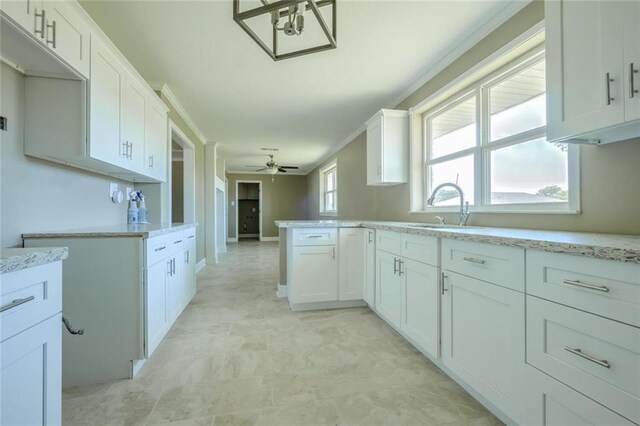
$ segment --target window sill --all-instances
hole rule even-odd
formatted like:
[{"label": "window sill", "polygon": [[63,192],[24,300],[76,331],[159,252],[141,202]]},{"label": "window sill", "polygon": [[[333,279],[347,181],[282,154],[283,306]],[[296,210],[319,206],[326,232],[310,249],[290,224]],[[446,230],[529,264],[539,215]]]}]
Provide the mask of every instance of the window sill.
[{"label": "window sill", "polygon": [[322,211],[318,213],[320,214],[318,215],[323,216],[328,216],[337,217],[338,215],[337,211],[333,212],[324,212]]},{"label": "window sill", "polygon": [[[580,209],[567,208],[549,209],[532,208],[530,209],[522,208],[515,206],[513,208],[495,207],[476,207],[470,206],[468,211],[472,214],[476,213],[489,214],[494,213],[499,214],[503,214],[507,213],[512,214],[582,214]],[[410,210],[409,214],[427,214],[450,213],[458,213],[461,209],[458,207],[448,207],[437,207],[421,210]]]}]

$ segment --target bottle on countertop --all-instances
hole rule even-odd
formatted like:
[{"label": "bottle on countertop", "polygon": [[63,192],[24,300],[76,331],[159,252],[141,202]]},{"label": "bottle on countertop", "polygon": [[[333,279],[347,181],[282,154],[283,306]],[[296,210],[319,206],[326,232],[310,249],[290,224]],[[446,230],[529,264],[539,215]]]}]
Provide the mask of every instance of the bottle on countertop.
[{"label": "bottle on countertop", "polygon": [[138,207],[138,223],[144,224],[148,223],[147,218],[147,210],[144,197],[141,191],[137,191]]},{"label": "bottle on countertop", "polygon": [[129,201],[129,205],[127,213],[128,213],[128,224],[137,224],[139,216],[138,218],[139,211],[137,203],[137,197],[136,195],[133,191],[130,195]]}]

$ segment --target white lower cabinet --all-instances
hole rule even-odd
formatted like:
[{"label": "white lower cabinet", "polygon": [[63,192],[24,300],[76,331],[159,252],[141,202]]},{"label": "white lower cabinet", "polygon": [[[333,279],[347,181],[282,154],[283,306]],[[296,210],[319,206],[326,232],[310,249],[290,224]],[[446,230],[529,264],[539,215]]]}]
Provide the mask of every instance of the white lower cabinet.
[{"label": "white lower cabinet", "polygon": [[365,282],[365,249],[364,230],[360,228],[295,228],[287,236],[288,245],[287,252],[288,297],[292,310],[326,309],[330,308],[364,306],[363,297]]},{"label": "white lower cabinet", "polygon": [[390,253],[378,249],[376,257],[376,310],[387,322],[399,329],[401,324],[402,282],[402,278],[398,274],[398,257]]},{"label": "white lower cabinet", "polygon": [[196,265],[196,252],[195,229],[191,232],[187,232],[185,241],[184,252],[183,278],[184,282],[183,289],[183,303],[187,305],[196,293],[196,277],[195,273]]},{"label": "white lower cabinet", "polygon": [[363,296],[365,275],[365,266],[363,260],[365,256],[365,247],[363,243],[363,229],[359,228],[344,228],[339,230],[339,270],[338,301],[362,300]]},{"label": "white lower cabinet", "polygon": [[434,266],[406,259],[401,261],[400,270],[402,277],[402,315],[401,330],[422,349],[437,358],[439,354],[440,338],[440,298],[438,268]]},{"label": "white lower cabinet", "polygon": [[289,294],[290,302],[295,304],[304,303],[334,301],[338,299],[338,267],[335,244],[325,246],[303,246],[295,247],[293,251],[291,283],[292,287]]},{"label": "white lower cabinet", "polygon": [[169,263],[166,261],[161,261],[146,269],[146,314],[145,329],[147,345],[146,346],[145,356],[149,356],[157,347],[166,333],[169,327],[169,312],[167,288],[167,279],[169,271]]},{"label": "white lower cabinet", "polygon": [[61,391],[62,387],[61,376],[61,314],[59,313],[52,317],[3,342],[1,351],[0,410],[0,425],[61,425]]},{"label": "white lower cabinet", "polygon": [[61,425],[62,359],[62,260],[46,264],[18,270],[0,275],[0,381],[0,425]]},{"label": "white lower cabinet", "polygon": [[597,426],[631,426],[635,424],[628,420],[547,375],[531,367],[526,367],[525,371],[524,390],[526,397],[523,425],[558,426],[584,426],[588,425]]},{"label": "white lower cabinet", "polygon": [[364,301],[371,307],[375,307],[375,293],[376,285],[375,287],[376,265],[376,231],[372,229],[365,229],[364,235],[365,255],[365,273],[363,297]]},{"label": "white lower cabinet", "polygon": [[501,411],[517,422],[521,417],[522,369],[524,365],[525,353],[525,341],[524,294],[449,271],[445,271],[442,302],[442,357],[444,365]]}]

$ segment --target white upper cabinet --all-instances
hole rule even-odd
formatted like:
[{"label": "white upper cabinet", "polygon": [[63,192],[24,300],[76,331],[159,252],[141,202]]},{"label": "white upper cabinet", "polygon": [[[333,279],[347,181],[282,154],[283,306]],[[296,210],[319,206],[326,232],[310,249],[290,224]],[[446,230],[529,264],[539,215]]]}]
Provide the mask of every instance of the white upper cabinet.
[{"label": "white upper cabinet", "polygon": [[76,8],[78,8],[74,1],[44,1],[45,21],[45,43],[65,61],[84,76],[89,76],[89,30]]},{"label": "white upper cabinet", "polygon": [[155,178],[163,182],[167,180],[167,153],[169,148],[168,141],[168,125],[166,109],[161,105],[148,100],[145,115],[144,154],[144,166],[146,170],[146,174]]},{"label": "white upper cabinet", "polygon": [[121,117],[124,106],[123,94],[126,81],[125,71],[121,64],[104,44],[96,37],[92,37],[91,44],[91,78],[89,82],[90,91],[89,120],[89,155],[93,158],[115,165],[124,165],[128,150],[122,137]]},{"label": "white upper cabinet", "polygon": [[377,186],[382,185],[394,185],[408,182],[409,114],[405,111],[383,109],[366,123],[367,133],[367,185]]},{"label": "white upper cabinet", "polygon": [[124,158],[128,168],[134,171],[141,171],[144,167],[145,141],[145,112],[148,108],[146,104],[145,90],[134,78],[127,76],[124,94],[124,114],[123,118],[124,132],[124,142],[125,153]]},{"label": "white upper cabinet", "polygon": [[628,82],[628,89],[625,95],[625,120],[628,121],[640,119],[640,22],[640,2],[636,1],[629,1],[624,4],[625,9],[623,25],[624,37],[623,43],[624,47],[624,81]]},{"label": "white upper cabinet", "polygon": [[632,121],[638,118],[637,99],[631,98],[631,80],[629,72],[632,62],[636,68],[640,53],[637,24],[639,15],[637,2],[601,1],[561,1],[549,0],[545,2],[547,82],[547,136],[550,141],[589,141],[593,143],[606,143],[640,136],[640,123]]},{"label": "white upper cabinet", "polygon": [[[85,78],[89,73],[89,30],[79,11],[80,6],[74,1],[67,0],[57,1],[26,0],[11,0],[2,2],[1,9],[8,16],[26,32],[32,35],[34,40],[41,43],[63,60]],[[47,67],[45,62],[41,62],[42,69],[31,69],[30,64],[17,63],[29,72],[36,72],[42,75],[47,74],[54,75],[59,73],[58,69]]]}]

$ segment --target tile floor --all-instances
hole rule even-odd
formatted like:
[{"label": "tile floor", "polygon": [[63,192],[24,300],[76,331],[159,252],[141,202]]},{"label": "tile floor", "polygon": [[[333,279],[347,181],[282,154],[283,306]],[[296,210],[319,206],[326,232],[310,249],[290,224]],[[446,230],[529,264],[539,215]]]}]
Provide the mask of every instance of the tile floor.
[{"label": "tile floor", "polygon": [[275,297],[275,284],[278,280],[278,243],[246,242],[232,245],[216,267],[208,267],[198,275],[198,292],[136,379],[86,387],[65,389],[63,393],[63,420],[65,425],[309,425],[497,425],[501,423],[367,308],[292,313],[285,300]]}]

